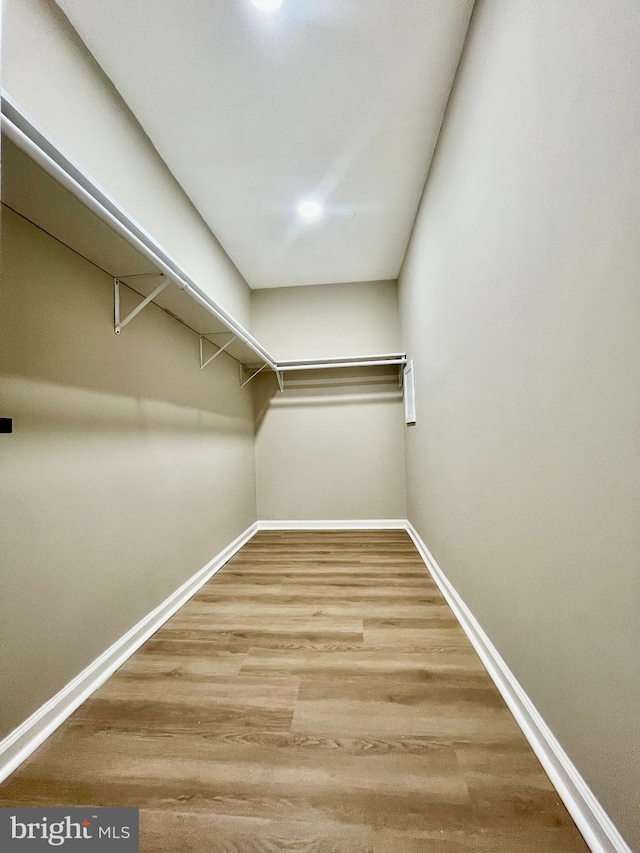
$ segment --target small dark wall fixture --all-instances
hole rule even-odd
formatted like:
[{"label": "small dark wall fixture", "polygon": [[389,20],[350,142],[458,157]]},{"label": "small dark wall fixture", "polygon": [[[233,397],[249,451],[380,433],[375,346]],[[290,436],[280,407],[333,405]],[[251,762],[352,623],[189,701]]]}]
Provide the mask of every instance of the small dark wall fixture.
[{"label": "small dark wall fixture", "polygon": [[0,433],[12,433],[12,418],[0,418]]}]

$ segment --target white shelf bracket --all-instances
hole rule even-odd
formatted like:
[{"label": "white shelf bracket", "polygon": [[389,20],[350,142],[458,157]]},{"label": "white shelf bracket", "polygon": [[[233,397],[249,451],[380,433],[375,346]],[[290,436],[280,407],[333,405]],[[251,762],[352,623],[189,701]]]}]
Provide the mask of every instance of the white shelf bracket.
[{"label": "white shelf bracket", "polygon": [[120,280],[114,277],[114,330],[116,335],[119,335],[124,327],[139,313],[161,292],[167,287],[172,284],[172,280],[166,277],[161,284],[148,296],[125,318],[121,320],[120,313]]},{"label": "white shelf bracket", "polygon": [[[204,358],[203,351],[203,341],[207,339],[206,335],[199,335],[200,370],[203,370],[207,366],[224,351],[237,339],[236,335],[232,334],[229,340],[217,349],[215,353],[209,357],[205,362],[203,359]],[[213,342],[209,341],[207,342],[211,343]]]},{"label": "white shelf bracket", "polygon": [[281,371],[276,369],[276,375],[280,391],[280,392],[284,392],[284,373]]},{"label": "white shelf bracket", "polygon": [[[252,373],[250,377],[244,381],[241,381],[241,388],[245,387],[245,386],[267,366],[266,363],[265,363],[253,373]],[[241,369],[242,371],[242,366]]]}]

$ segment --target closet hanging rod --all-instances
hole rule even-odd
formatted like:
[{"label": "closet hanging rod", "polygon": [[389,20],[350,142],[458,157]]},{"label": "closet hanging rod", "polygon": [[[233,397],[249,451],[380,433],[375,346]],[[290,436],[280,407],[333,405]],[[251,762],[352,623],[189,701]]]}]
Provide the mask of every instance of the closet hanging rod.
[{"label": "closet hanging rod", "polygon": [[339,359],[317,359],[301,361],[282,361],[278,362],[278,371],[294,371],[338,368],[361,367],[369,367],[406,364],[407,360],[406,355],[401,354],[397,355],[364,357]]},{"label": "closet hanging rod", "polygon": [[1,98],[2,130],[9,139],[145,257],[174,283],[211,314],[251,350],[263,362],[273,370],[278,369],[275,361],[259,342],[230,315],[210,298],[138,223],[134,220],[77,165],[58,148],[55,144],[11,97],[2,89]]}]

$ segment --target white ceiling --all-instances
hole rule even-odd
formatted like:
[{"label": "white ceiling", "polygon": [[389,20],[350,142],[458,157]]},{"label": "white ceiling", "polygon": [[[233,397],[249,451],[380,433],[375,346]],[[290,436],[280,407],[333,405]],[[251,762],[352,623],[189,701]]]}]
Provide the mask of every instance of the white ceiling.
[{"label": "white ceiling", "polygon": [[[470,17],[473,0],[285,0],[277,13],[260,13],[249,0],[56,0],[136,116],[166,162],[252,288],[397,278]],[[304,225],[295,214],[299,200],[315,198],[327,207],[322,221]],[[356,212],[350,221],[340,218],[344,208]]]}]

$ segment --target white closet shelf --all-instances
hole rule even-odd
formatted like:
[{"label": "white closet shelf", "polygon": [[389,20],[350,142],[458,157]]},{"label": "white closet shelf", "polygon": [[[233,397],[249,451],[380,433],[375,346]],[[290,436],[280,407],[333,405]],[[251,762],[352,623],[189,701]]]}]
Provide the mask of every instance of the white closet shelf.
[{"label": "white closet shelf", "polygon": [[[210,314],[209,328],[203,328],[201,334],[214,335],[227,332],[235,337],[237,357],[244,363],[257,360],[274,370],[278,369],[275,360],[257,340],[242,325],[214,300],[186,272],[140,225],[42,130],[8,93],[2,90],[1,97],[2,131],[9,139],[83,204],[146,259],[158,274],[167,278],[186,296]],[[158,299],[156,303],[164,307],[170,290],[176,291],[174,287],[163,291],[164,300]],[[115,278],[129,284],[132,278],[117,271]],[[136,290],[144,277],[136,276]],[[181,318],[178,313],[167,308]]]},{"label": "white closet shelf", "polygon": [[[265,367],[275,372],[282,391],[284,373],[297,371],[405,365],[407,360],[403,353],[277,361],[249,331],[208,295],[141,225],[137,222],[46,134],[8,93],[1,90],[2,131],[15,147],[7,146],[7,161],[11,163],[2,200],[114,276],[115,332],[119,333],[145,306],[127,306],[127,317],[120,314],[120,282],[135,291],[146,304],[153,302],[200,334],[200,366],[203,370],[224,350],[253,375],[245,381],[241,370],[241,383],[245,384]],[[86,217],[87,210],[95,216]]]}]

